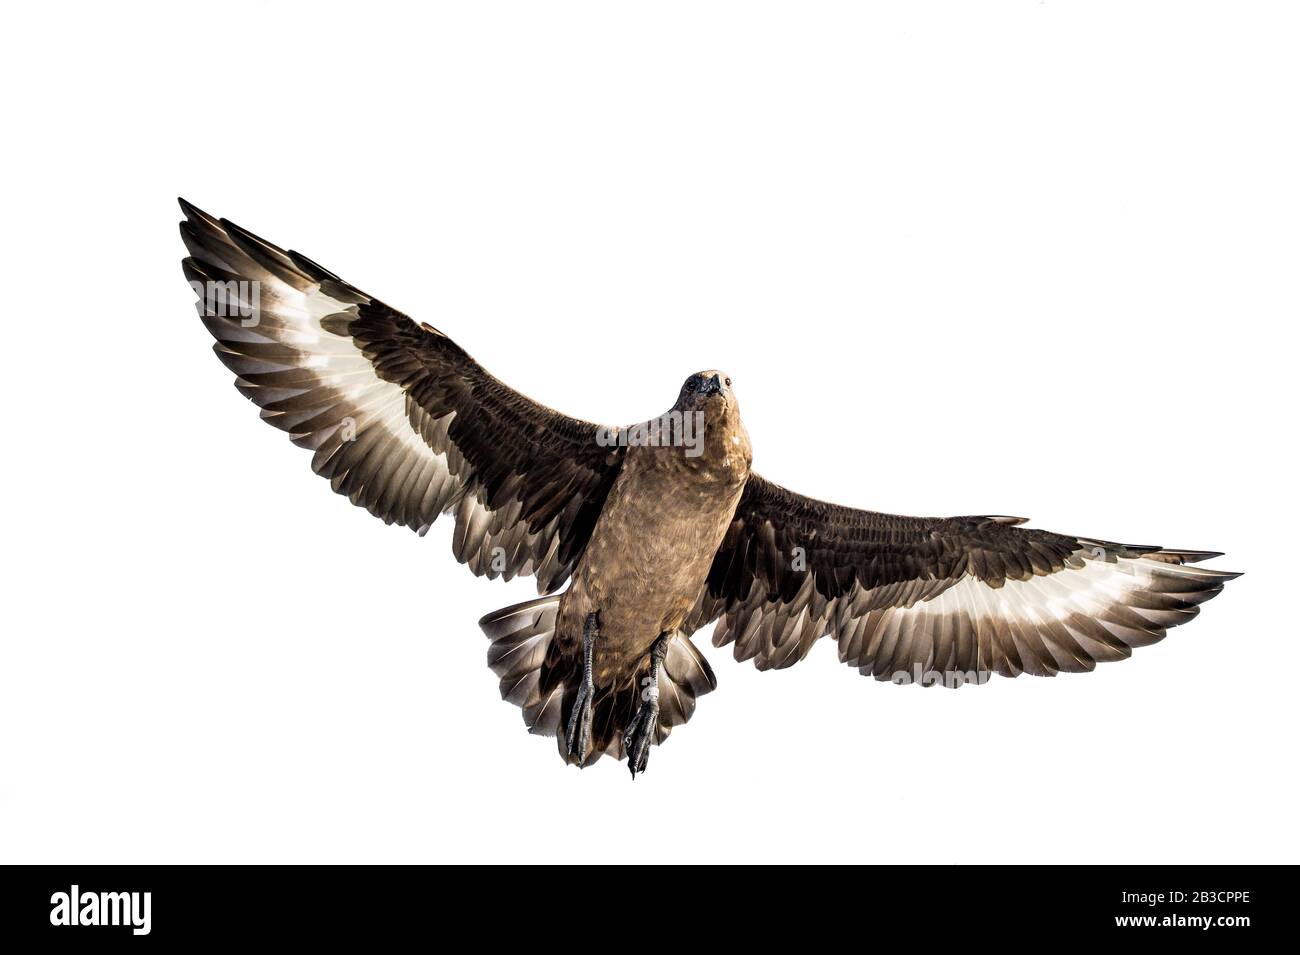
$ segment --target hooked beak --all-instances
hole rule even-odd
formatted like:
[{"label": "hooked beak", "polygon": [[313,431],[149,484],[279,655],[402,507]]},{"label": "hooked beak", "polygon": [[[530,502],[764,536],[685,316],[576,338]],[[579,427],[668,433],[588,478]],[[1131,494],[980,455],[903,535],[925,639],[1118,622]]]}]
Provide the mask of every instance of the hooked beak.
[{"label": "hooked beak", "polygon": [[702,395],[718,394],[722,392],[722,384],[719,375],[715,374],[705,379],[701,383],[698,393]]}]

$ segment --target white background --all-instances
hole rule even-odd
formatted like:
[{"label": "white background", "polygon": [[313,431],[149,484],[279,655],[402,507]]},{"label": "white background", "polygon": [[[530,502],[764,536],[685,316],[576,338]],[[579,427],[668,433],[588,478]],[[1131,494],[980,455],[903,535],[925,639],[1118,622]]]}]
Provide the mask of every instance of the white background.
[{"label": "white background", "polygon": [[[29,5],[9,12],[4,151],[4,622],[0,685],[0,860],[7,862],[524,861],[1295,862],[1295,364],[1300,217],[1296,14],[1286,4],[1047,2],[968,4],[423,4]],[[1164,643],[1090,675],[1005,680],[954,692],[879,685],[838,664],[829,640],[793,670],[762,674],[708,647],[720,684],[633,783],[621,763],[571,769],[499,699],[477,618],[533,594],[532,584],[479,581],[451,558],[444,524],[422,539],[352,508],[309,471],[307,455],[260,421],[212,355],[180,268],[177,194],[308,256],[452,336],[505,381],[567,413],[616,424],[664,410],[689,372],[717,365],[733,376],[762,473],[802,492],[861,507],[920,514],[1023,513],[1047,529],[1146,544],[1227,550],[1216,566],[1248,573]]]}]

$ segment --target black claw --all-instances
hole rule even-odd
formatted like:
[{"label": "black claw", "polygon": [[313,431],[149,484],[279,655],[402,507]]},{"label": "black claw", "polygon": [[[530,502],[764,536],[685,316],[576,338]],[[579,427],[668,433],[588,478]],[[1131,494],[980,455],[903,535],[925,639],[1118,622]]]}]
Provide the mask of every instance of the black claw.
[{"label": "black claw", "polygon": [[654,729],[658,719],[658,704],[648,700],[638,710],[631,727],[624,738],[624,747],[627,757],[629,770],[634,780],[638,772],[645,772],[648,762],[649,749],[653,736]]},{"label": "black claw", "polygon": [[661,635],[652,648],[650,655],[650,670],[646,683],[647,691],[623,739],[624,748],[632,778],[635,779],[638,772],[645,772],[648,762],[649,751],[658,727],[659,715],[658,690],[658,676],[667,645],[667,635]]}]

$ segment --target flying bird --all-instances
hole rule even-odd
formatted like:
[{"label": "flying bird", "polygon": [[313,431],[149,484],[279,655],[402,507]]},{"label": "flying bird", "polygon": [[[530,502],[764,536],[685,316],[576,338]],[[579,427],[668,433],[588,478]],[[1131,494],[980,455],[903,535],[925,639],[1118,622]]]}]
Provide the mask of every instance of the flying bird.
[{"label": "flying bird", "polygon": [[441,514],[451,517],[453,555],[476,574],[497,579],[533,575],[540,597],[488,614],[480,620],[502,696],[520,707],[530,732],[554,736],[564,761],[586,767],[606,755],[627,761],[633,777],[646,768],[650,748],[691,717],[699,697],[717,687],[712,669],[690,638],[714,620],[713,642],[765,671],[802,661],[820,637],[834,638],[841,661],[881,681],[953,687],[1001,676],[1091,671],[1098,662],[1122,659],[1189,619],[1236,574],[1192,566],[1219,553],[1122,544],[1022,527],[1025,519],[998,515],[937,518],[895,516],[818,501],[780,487],[751,470],[751,447],[729,376],[711,369],[688,376],[669,412],[629,427],[607,427],[572,418],[542,406],[491,375],[442,331],[406,316],[312,261],[181,201],[184,267],[218,358],[236,375],[236,387],[261,409],[261,417],[313,452],[312,467],[337,492],[384,521],[424,534]]}]

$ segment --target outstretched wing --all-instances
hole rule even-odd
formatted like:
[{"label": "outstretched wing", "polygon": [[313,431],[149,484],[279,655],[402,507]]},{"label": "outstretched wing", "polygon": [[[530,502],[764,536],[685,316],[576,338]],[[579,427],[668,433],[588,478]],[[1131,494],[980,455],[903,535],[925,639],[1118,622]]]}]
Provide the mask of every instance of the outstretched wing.
[{"label": "outstretched wing", "polygon": [[237,388],[261,408],[261,418],[289,433],[294,443],[313,450],[312,466],[339,493],[379,518],[424,533],[441,512],[455,515],[454,555],[478,574],[491,577],[536,574],[539,592],[551,592],[566,580],[585,546],[622,461],[622,450],[598,443],[599,427],[558,413],[523,396],[487,373],[455,343],[433,327],[415,322],[295,252],[282,250],[226,220],[216,220],[182,200],[181,234],[190,253],[182,267],[199,297],[199,314],[216,341],[214,352],[237,376]]},{"label": "outstretched wing", "polygon": [[1133,648],[1161,640],[1168,628],[1187,621],[1236,574],[1186,566],[1217,553],[1166,550],[1072,537],[1018,526],[1024,519],[1007,517],[912,518],[852,509],[797,495],[754,474],[749,481],[690,621],[697,628],[722,615],[712,641],[719,646],[734,642],[734,655],[763,669],[787,667],[803,658],[817,639],[829,634],[837,640],[841,660],[880,680],[951,685],[984,681],[990,673],[1043,675],[1092,670],[1097,662],[1126,658]]}]

